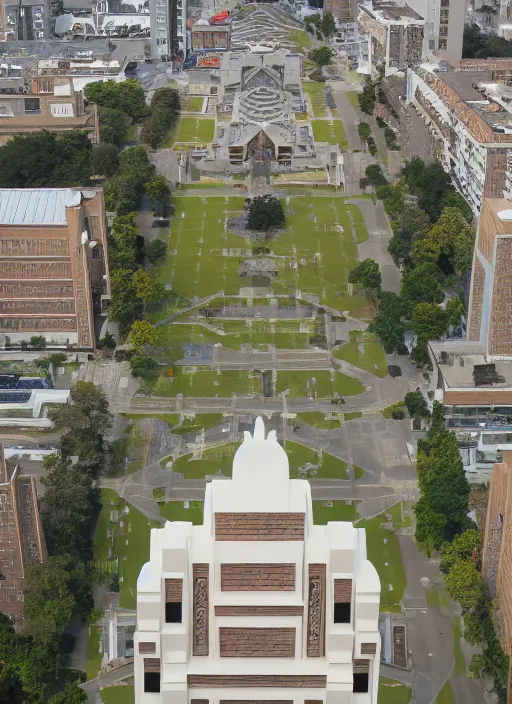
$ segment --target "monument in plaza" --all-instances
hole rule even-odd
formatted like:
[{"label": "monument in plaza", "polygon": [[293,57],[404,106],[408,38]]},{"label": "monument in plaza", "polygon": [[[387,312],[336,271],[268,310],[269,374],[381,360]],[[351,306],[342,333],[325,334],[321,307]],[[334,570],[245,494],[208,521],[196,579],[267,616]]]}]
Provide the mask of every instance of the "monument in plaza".
[{"label": "monument in plaza", "polygon": [[377,704],[381,642],[378,625],[381,582],[374,567],[367,559],[365,530],[354,527],[351,522],[331,522],[326,525],[314,525],[309,481],[290,478],[288,458],[272,430],[266,438],[262,418],[257,418],[253,436],[248,431],[235,455],[231,480],[214,480],[206,486],[203,525],[168,521],[163,528],[151,530],[150,560],[141,569],[137,584],[137,630],[135,634],[135,703],[185,704],[270,701],[291,704]]}]

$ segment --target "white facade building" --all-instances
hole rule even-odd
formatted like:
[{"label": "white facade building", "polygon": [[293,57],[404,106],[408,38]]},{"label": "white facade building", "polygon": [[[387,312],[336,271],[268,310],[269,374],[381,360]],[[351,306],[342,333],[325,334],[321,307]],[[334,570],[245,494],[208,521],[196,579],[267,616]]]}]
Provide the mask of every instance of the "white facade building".
[{"label": "white facade building", "polygon": [[266,439],[263,421],[258,417],[253,436],[247,433],[234,458],[232,481],[214,480],[206,486],[203,525],[197,527],[187,522],[173,522],[151,532],[150,561],[143,566],[137,582],[137,629],[135,635],[135,704],[203,704],[271,702],[330,704],[377,704],[381,640],[378,628],[380,581],[374,566],[367,560],[365,531],[343,521],[314,526],[309,481],[290,480],[287,455],[277,441],[273,430]]}]

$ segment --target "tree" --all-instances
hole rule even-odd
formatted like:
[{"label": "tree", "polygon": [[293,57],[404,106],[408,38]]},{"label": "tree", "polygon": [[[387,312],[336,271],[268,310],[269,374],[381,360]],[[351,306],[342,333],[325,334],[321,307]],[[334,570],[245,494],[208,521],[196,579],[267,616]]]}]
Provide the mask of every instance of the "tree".
[{"label": "tree", "polygon": [[75,606],[75,599],[70,586],[71,577],[68,568],[68,561],[62,557],[49,557],[47,563],[33,564],[27,567],[26,582],[24,591],[25,613],[26,620],[25,633],[33,638],[36,643],[46,646],[56,642],[65,630],[72,619]]},{"label": "tree", "polygon": [[411,250],[411,259],[417,264],[429,261],[436,263],[446,273],[456,272],[459,277],[465,275],[471,268],[473,252],[473,228],[467,224],[458,208],[449,207],[444,209],[436,223],[428,232],[425,237],[416,240],[413,244]]},{"label": "tree", "polygon": [[376,317],[369,327],[369,331],[375,333],[378,339],[383,346],[387,354],[395,352],[402,354],[407,352],[404,342],[405,325],[402,319],[407,316],[408,308],[407,302],[396,294],[388,292],[382,292],[380,298]]},{"label": "tree", "polygon": [[70,458],[57,454],[47,456],[44,460],[45,473],[41,479],[45,492],[41,502],[41,514],[48,551],[52,555],[70,555],[76,560],[88,560],[92,558],[90,537],[93,531],[99,500],[98,490],[93,487],[91,476],[80,463],[71,465]]},{"label": "tree", "polygon": [[147,345],[156,346],[159,338],[158,330],[150,322],[143,320],[137,320],[132,324],[129,336],[129,341],[134,349],[139,350],[143,348]]},{"label": "tree", "polygon": [[444,310],[434,303],[419,303],[414,306],[412,314],[412,326],[414,331],[418,336],[418,338],[422,338],[426,340],[437,340],[446,330],[448,322],[448,316],[445,310]]},{"label": "tree", "polygon": [[459,296],[455,296],[450,298],[446,306],[446,311],[448,315],[448,324],[457,327],[461,324],[461,319],[466,313],[465,305]]},{"label": "tree", "polygon": [[414,507],[416,518],[416,528],[415,535],[417,542],[425,546],[427,550],[427,554],[430,559],[432,551],[439,550],[445,541],[446,525],[446,517],[439,513],[435,512],[429,504],[427,499],[422,496]]},{"label": "tree", "polygon": [[46,338],[42,335],[38,335],[40,336],[32,336],[30,339],[30,345],[33,349],[38,350],[42,350],[46,348]]},{"label": "tree", "polygon": [[91,382],[78,381],[70,393],[70,403],[57,405],[49,410],[49,416],[53,423],[56,430],[65,430],[61,438],[61,452],[66,457],[77,455],[81,460],[90,462],[94,472],[99,471],[103,454],[103,439],[110,429],[112,421],[108,408],[108,402],[106,396],[102,390]]},{"label": "tree", "polygon": [[471,223],[473,219],[473,213],[470,206],[461,194],[454,189],[453,189],[446,192],[442,199],[441,205],[442,209],[449,207],[455,207],[459,209],[463,217],[467,223]]},{"label": "tree", "polygon": [[463,609],[473,609],[484,599],[484,582],[482,577],[472,562],[464,560],[456,560],[452,565],[449,572],[445,576],[445,583],[446,591],[453,600],[459,602]]},{"label": "tree", "polygon": [[319,67],[330,65],[333,57],[335,53],[331,47],[327,46],[322,46],[312,50],[308,54],[308,58]]},{"label": "tree", "polygon": [[157,362],[151,357],[147,355],[135,355],[130,361],[130,366],[133,377],[139,377],[146,378],[154,376],[158,366]]},{"label": "tree", "polygon": [[412,417],[427,418],[430,414],[426,401],[423,395],[419,390],[414,392],[409,392],[405,395],[404,400],[406,406],[410,416]]},{"label": "tree", "polygon": [[285,215],[280,201],[276,198],[270,195],[265,195],[253,198],[249,205],[246,229],[268,232],[271,229],[284,227],[285,223]]},{"label": "tree", "polygon": [[109,143],[121,147],[125,141],[128,127],[130,123],[130,118],[121,110],[98,106],[98,115],[100,131],[100,144]]},{"label": "tree", "polygon": [[321,23],[321,29],[323,36],[327,39],[334,35],[336,31],[336,25],[334,17],[331,12],[324,12]]},{"label": "tree", "polygon": [[87,101],[96,103],[100,106],[121,111],[127,115],[135,119],[139,119],[148,113],[148,109],[145,101],[145,95],[143,86],[136,80],[132,79],[127,79],[126,81],[118,82],[111,80],[104,82],[100,81],[87,84],[84,90]]},{"label": "tree", "polygon": [[91,155],[91,174],[100,175],[110,177],[116,172],[119,164],[117,147],[113,144],[105,143],[101,143],[93,148]]},{"label": "tree", "polygon": [[441,558],[440,568],[443,573],[447,574],[458,560],[464,560],[473,562],[474,564],[478,564],[482,545],[482,534],[477,530],[469,529],[455,537],[451,543],[445,546]]},{"label": "tree", "polygon": [[82,688],[80,688],[77,682],[72,682],[61,692],[54,695],[49,699],[48,704],[87,704],[88,699],[87,694]]},{"label": "tree", "polygon": [[478,24],[466,24],[464,29],[463,42],[463,58],[478,58],[501,57],[512,57],[512,42],[498,36],[485,34],[480,28]]},{"label": "tree", "polygon": [[429,262],[408,270],[403,274],[401,282],[401,296],[408,300],[412,305],[419,303],[441,303],[444,299],[444,292],[439,280],[441,271],[433,264]]},{"label": "tree", "polygon": [[404,209],[400,216],[398,226],[395,233],[389,242],[388,246],[388,250],[397,266],[410,266],[412,262],[410,256],[411,247],[414,240],[425,236],[431,226],[430,220],[427,214],[419,208],[413,207]]},{"label": "tree", "polygon": [[381,291],[382,278],[380,268],[377,262],[368,258],[356,265],[348,274],[348,283],[357,284],[368,292],[372,292],[375,296],[379,296]]},{"label": "tree", "polygon": [[371,128],[369,124],[365,122],[360,122],[358,126],[358,133],[361,140],[365,142],[367,141],[371,134]]},{"label": "tree", "polygon": [[167,255],[167,245],[162,239],[156,239],[148,242],[144,245],[144,251],[145,255],[151,264],[157,264],[162,263],[165,259]]},{"label": "tree", "polygon": [[137,297],[145,303],[147,303],[153,300],[155,296],[155,286],[151,277],[147,271],[143,269],[139,269],[132,275],[132,283]]},{"label": "tree", "polygon": [[165,215],[169,204],[169,200],[171,193],[166,177],[154,175],[149,181],[144,184],[144,188],[151,201],[151,207],[161,215]]},{"label": "tree", "polygon": [[379,186],[388,185],[388,182],[383,173],[380,165],[376,164],[371,164],[366,167],[365,174],[369,180],[371,185],[375,187],[375,188]]},{"label": "tree", "polygon": [[468,527],[469,521],[467,517],[468,509],[469,485],[463,467],[455,434],[445,428],[440,426],[442,422],[442,405],[434,404],[433,420],[425,441],[418,443],[417,464],[418,481],[424,503],[435,513],[443,515],[446,519],[444,539],[449,541]]},{"label": "tree", "polygon": [[119,215],[126,215],[138,209],[144,190],[144,184],[150,180],[155,171],[155,167],[150,163],[144,146],[125,148],[119,155],[119,167],[114,177],[105,182],[104,190],[107,209],[115,212]]}]

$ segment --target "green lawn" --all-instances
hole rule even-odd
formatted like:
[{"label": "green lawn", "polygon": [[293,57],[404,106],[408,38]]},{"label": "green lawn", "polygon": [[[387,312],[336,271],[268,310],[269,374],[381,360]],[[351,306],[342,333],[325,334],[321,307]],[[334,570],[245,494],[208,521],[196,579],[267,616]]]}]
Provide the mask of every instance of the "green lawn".
[{"label": "green lawn", "polygon": [[313,522],[317,525],[323,525],[333,521],[355,521],[359,517],[357,511],[357,505],[355,502],[333,501],[329,502],[313,501]]},{"label": "green lawn", "polygon": [[199,432],[203,429],[206,431],[220,424],[225,419],[222,413],[212,413],[210,414],[198,414],[195,416],[185,417],[182,424],[177,426],[172,429],[172,432],[176,434],[183,434],[191,432]]},{"label": "green lawn", "polygon": [[345,421],[349,421],[355,419],[361,418],[363,414],[359,411],[355,412],[351,412],[345,413],[343,415]]},{"label": "green lawn", "polygon": [[235,393],[239,395],[261,394],[261,372],[229,371],[218,372],[194,367],[177,367],[173,378],[162,375],[149,385],[154,395],[165,396],[175,396],[180,393],[186,396],[211,397],[229,397]]},{"label": "green lawn", "polygon": [[299,50],[311,48],[311,37],[306,31],[302,30],[291,30],[289,34],[290,41],[294,43]]},{"label": "green lawn", "polygon": [[203,501],[188,501],[188,508],[185,508],[185,502],[177,501],[164,502],[160,503],[159,506],[161,516],[165,517],[168,521],[187,521],[191,522],[195,525],[202,525],[203,521]]},{"label": "green lawn", "polygon": [[453,625],[454,645],[454,658],[455,664],[454,669],[455,673],[459,674],[466,675],[466,664],[463,652],[461,646],[461,639],[462,635],[461,628],[461,617],[457,617],[453,620],[452,627]]},{"label": "green lawn", "polygon": [[214,140],[215,126],[215,120],[206,118],[182,117],[179,124],[179,128],[176,140],[178,142],[201,144],[206,144]]},{"label": "green lawn", "polygon": [[451,685],[449,681],[447,681],[440,691],[435,701],[435,704],[455,704],[455,699]]},{"label": "green lawn", "polygon": [[245,320],[221,321],[210,321],[204,324],[199,324],[195,318],[188,316],[162,328],[163,339],[166,346],[170,351],[170,361],[176,361],[183,358],[183,344],[218,344],[232,350],[239,350],[241,345],[250,344],[253,348],[267,347],[273,345],[280,349],[308,349],[310,339],[315,333],[315,325],[312,319],[295,321],[287,320],[257,320],[249,318]]},{"label": "green lawn", "polygon": [[451,605],[451,599],[444,590],[440,590],[436,588],[430,588],[425,590],[427,606],[431,607],[449,609]]},{"label": "green lawn", "polygon": [[89,631],[87,644],[86,665],[86,670],[87,680],[96,678],[101,667],[101,662],[102,656],[99,650],[101,631],[101,627],[94,625],[89,627]]},{"label": "green lawn", "polygon": [[103,704],[134,704],[135,700],[134,693],[134,685],[119,685],[117,686],[112,686],[100,689],[100,694]]},{"label": "green lawn", "polygon": [[412,693],[411,687],[394,680],[389,679],[384,677],[380,677],[379,681],[378,700],[378,704],[409,704]]},{"label": "green lawn", "polygon": [[[120,582],[120,594],[119,605],[123,608],[132,609],[136,608],[136,581],[142,565],[149,559],[151,521],[147,520],[145,516],[128,504],[112,489],[101,489],[102,507],[98,520],[93,540],[95,561],[104,563],[108,558],[108,546],[109,540],[106,531],[113,530],[113,545],[112,556],[118,558],[118,562]],[[111,524],[110,517],[113,510],[118,510],[118,521]],[[124,528],[119,527],[120,520],[124,521]],[[129,509],[127,514],[125,508]]]},{"label": "green lawn", "polygon": [[340,419],[338,414],[332,418],[326,418],[325,413],[315,412],[303,412],[297,414],[297,419],[303,421],[313,427],[320,429],[332,429],[340,427]]},{"label": "green lawn", "polygon": [[361,210],[355,205],[347,202],[346,208],[350,217],[353,229],[358,243],[363,243],[369,239],[369,234]]},{"label": "green lawn", "polygon": [[204,98],[200,97],[190,97],[190,96],[186,98],[184,110],[188,112],[202,112],[204,102]]},{"label": "green lawn", "polygon": [[407,504],[403,504],[403,513],[404,515],[402,520],[402,515],[401,502],[398,503],[386,510],[385,514],[391,516],[391,520],[392,524],[395,529],[399,529],[409,527],[412,525],[412,509]]},{"label": "green lawn", "polygon": [[384,350],[372,334],[356,331],[352,331],[348,342],[334,350],[333,354],[336,358],[347,362],[355,366],[371,373],[381,378],[387,376],[388,370],[387,362]]},{"label": "green lawn", "polygon": [[384,528],[382,524],[388,522],[385,512],[372,519],[363,519],[357,523],[357,526],[366,529],[367,550],[368,558],[376,568],[381,582],[381,611],[401,612],[400,602],[404,594],[406,582],[399,542],[396,534]]},{"label": "green lawn", "polygon": [[346,94],[348,99],[356,111],[359,111],[359,105],[358,98],[359,92],[357,91],[348,91]]},{"label": "green lawn", "polygon": [[[323,452],[321,458],[315,450],[293,441],[287,441],[286,450],[289,461],[291,478],[330,478],[347,479],[347,463],[329,453]],[[227,477],[232,477],[232,467],[234,455],[241,443],[227,443],[205,450],[200,458],[192,453],[179,457],[174,463],[172,468],[174,472],[182,473],[188,479],[198,479],[203,478],[207,475],[216,475],[220,472]],[[169,459],[165,459],[161,463],[164,468]]]},{"label": "green lawn", "polygon": [[346,375],[339,372],[331,372],[326,370],[310,371],[277,371],[276,394],[289,389],[288,397],[332,398],[336,392],[340,396],[350,396],[359,394],[364,392],[364,387],[358,379]]},{"label": "green lawn", "polygon": [[311,124],[313,129],[314,140],[318,142],[326,142],[330,144],[338,144],[342,148],[347,147],[348,143],[346,139],[343,123],[340,119],[336,119],[332,123],[326,120],[313,120]]},{"label": "green lawn", "polygon": [[327,116],[327,113],[325,97],[325,84],[320,82],[303,82],[302,85],[304,93],[309,95],[311,101],[314,117],[323,117]]},{"label": "green lawn", "polygon": [[[286,228],[271,240],[269,247],[278,258],[279,274],[269,282],[274,294],[294,295],[299,290],[306,299],[309,293],[318,296],[320,301],[341,312],[348,311],[356,317],[369,317],[372,312],[364,295],[348,295],[347,275],[357,262],[357,242],[366,236],[353,214],[359,209],[353,204],[346,205],[343,197],[290,196],[283,200],[286,217]],[[175,205],[175,216],[172,222],[169,249],[165,264],[153,270],[158,280],[165,285],[170,284],[174,291],[189,298],[196,296],[200,298],[223,291],[226,296],[237,295],[241,287],[251,286],[251,280],[238,274],[241,258],[248,248],[245,239],[230,232],[229,220],[242,212],[244,201],[242,197],[177,197],[172,198]],[[282,322],[275,329],[273,344],[304,345],[307,334],[296,333],[294,342],[287,342],[289,327],[279,339]],[[262,324],[253,321],[251,337],[259,344],[270,341],[262,329]],[[178,337],[186,332],[176,332],[177,325],[173,325],[170,332]],[[170,314],[170,309],[159,313],[160,320]],[[207,338],[209,330],[199,331]],[[245,331],[249,325],[242,321]]]}]

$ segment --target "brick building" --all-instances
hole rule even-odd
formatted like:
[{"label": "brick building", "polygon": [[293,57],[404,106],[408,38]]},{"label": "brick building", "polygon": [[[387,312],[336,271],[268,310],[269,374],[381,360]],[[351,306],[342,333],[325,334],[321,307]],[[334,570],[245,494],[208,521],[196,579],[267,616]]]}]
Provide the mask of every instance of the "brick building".
[{"label": "brick building", "polygon": [[90,349],[95,346],[95,315],[104,314],[110,299],[110,291],[104,198],[102,189],[0,189],[0,334],[12,344],[20,343],[34,335],[43,335],[50,342]]},{"label": "brick building", "polygon": [[24,601],[23,594],[25,574],[28,565],[44,561],[46,553],[42,528],[38,509],[35,476],[21,476],[19,464],[12,468],[8,467],[4,455],[3,447],[0,443],[0,611],[13,619],[18,625],[24,618]]},{"label": "brick building", "polygon": [[494,465],[488,503],[486,525],[483,544],[482,563],[482,573],[487,582],[491,597],[497,597],[499,605],[499,618],[494,622],[500,625],[499,634],[502,647],[507,654],[512,654],[512,592],[510,588],[512,577],[512,451],[502,451],[502,461]]},{"label": "brick building", "polygon": [[151,532],[150,561],[143,566],[137,582],[137,624],[134,667],[136,703],[201,704],[272,702],[334,704],[377,704],[381,643],[378,625],[381,582],[374,567],[367,559],[365,529],[355,529],[351,522],[332,522],[325,525],[314,525],[309,481],[289,479],[288,459],[273,430],[266,439],[262,418],[257,418],[253,437],[248,431],[234,458],[232,481],[213,480],[206,488],[203,525],[195,526],[187,522],[173,522]]},{"label": "brick building", "polygon": [[325,0],[324,5],[324,12],[331,12],[338,21],[342,23],[346,23],[355,22],[357,19],[358,10],[357,5],[357,0]]}]

